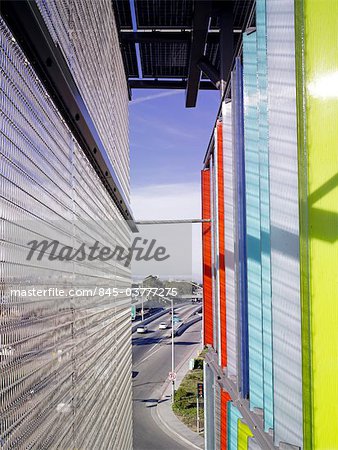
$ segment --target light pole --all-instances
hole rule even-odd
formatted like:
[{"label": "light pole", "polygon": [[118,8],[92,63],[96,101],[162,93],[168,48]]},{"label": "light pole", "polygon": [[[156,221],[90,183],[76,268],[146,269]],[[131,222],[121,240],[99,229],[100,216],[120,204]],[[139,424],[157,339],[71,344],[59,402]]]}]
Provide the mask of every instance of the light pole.
[{"label": "light pole", "polygon": [[174,351],[174,300],[175,299],[171,298],[171,309],[172,321],[171,346],[171,362],[172,382],[172,393],[171,400],[173,404],[174,402],[175,388],[174,369],[175,371]]}]

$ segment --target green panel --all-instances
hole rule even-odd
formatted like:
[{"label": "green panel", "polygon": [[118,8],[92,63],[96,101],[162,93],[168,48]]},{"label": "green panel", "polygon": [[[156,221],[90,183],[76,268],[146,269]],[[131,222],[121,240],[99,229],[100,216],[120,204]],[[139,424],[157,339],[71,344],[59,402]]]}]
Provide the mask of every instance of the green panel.
[{"label": "green panel", "polygon": [[303,373],[304,429],[305,449],[338,449],[337,425],[338,421],[338,301],[337,265],[338,259],[338,128],[338,44],[337,37],[338,15],[338,2],[334,0],[303,0],[296,2],[297,54],[297,90],[299,134],[301,257],[302,317],[303,349]]},{"label": "green panel", "polygon": [[238,422],[238,434],[237,449],[240,450],[248,450],[248,441],[249,437],[253,437],[253,435],[250,429],[247,424],[246,424],[239,419]]}]

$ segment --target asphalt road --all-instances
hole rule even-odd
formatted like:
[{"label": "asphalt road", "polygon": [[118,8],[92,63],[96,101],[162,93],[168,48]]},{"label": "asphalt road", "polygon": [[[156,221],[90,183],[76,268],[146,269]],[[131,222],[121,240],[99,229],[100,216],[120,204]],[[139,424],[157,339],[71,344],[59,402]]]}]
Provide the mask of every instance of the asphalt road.
[{"label": "asphalt road", "polygon": [[[163,321],[170,323],[171,316],[169,314],[161,317],[148,325],[149,332],[144,335],[133,333],[133,414],[134,450],[181,450],[191,448],[182,441],[166,433],[159,425],[156,416],[157,401],[161,397],[163,385],[166,380],[171,369],[171,329],[163,330],[158,330],[159,323]],[[191,353],[191,346],[201,341],[201,320],[190,327],[180,336],[175,338],[175,367]],[[178,315],[183,318],[189,315],[196,309],[196,305],[189,305],[178,310]]]}]

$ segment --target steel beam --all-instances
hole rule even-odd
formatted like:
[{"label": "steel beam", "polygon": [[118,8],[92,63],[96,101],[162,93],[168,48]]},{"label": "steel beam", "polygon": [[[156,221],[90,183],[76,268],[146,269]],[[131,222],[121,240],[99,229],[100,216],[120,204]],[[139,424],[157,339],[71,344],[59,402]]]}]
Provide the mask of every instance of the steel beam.
[{"label": "steel beam", "polygon": [[[122,43],[140,43],[163,42],[184,42],[191,41],[192,35],[191,31],[150,31],[141,31],[133,32],[120,30],[120,39]],[[218,31],[210,33],[207,34],[207,42],[215,44],[219,42],[219,37],[220,35]]]},{"label": "steel beam", "polygon": [[[187,81],[183,80],[158,80],[146,79],[138,80],[140,79],[135,80],[131,79],[129,82],[130,88],[135,89],[186,89],[187,85]],[[209,81],[203,80],[200,84],[199,88],[203,90],[216,90],[215,86]]]},{"label": "steel beam", "polygon": [[211,2],[202,0],[199,1],[195,0],[194,5],[193,24],[190,56],[188,80],[186,95],[186,107],[195,107],[196,105],[198,91],[200,83],[201,71],[198,66],[198,62],[203,55],[207,38],[211,9]]},{"label": "steel beam", "polygon": [[219,47],[220,51],[220,65],[221,87],[221,97],[224,94],[226,87],[227,82],[230,77],[230,73],[234,56],[234,49],[233,26],[233,3],[229,1],[224,1],[226,2],[222,2],[220,14],[220,43]]},{"label": "steel beam", "polygon": [[221,80],[220,75],[218,71],[211,63],[206,56],[202,56],[198,62],[197,64],[198,66],[201,70],[210,80],[214,85],[216,89],[220,89],[221,85]]},{"label": "steel beam", "polygon": [[129,205],[114,169],[85,104],[59,47],[54,44],[47,27],[35,2],[27,0],[3,0],[1,6],[1,14],[38,76],[86,155],[114,202],[133,231],[137,231]]}]

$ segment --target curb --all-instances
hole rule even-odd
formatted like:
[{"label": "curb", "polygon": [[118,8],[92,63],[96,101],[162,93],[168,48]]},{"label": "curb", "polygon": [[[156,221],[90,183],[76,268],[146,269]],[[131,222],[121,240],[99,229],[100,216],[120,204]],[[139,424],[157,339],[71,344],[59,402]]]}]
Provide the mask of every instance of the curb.
[{"label": "curb", "polygon": [[[157,405],[154,412],[161,423],[163,427],[165,427],[169,434],[174,435],[177,437],[191,448],[201,450],[204,448],[195,444],[185,437],[179,433],[168,426],[165,421],[161,416],[159,409],[159,404],[164,398],[164,396],[170,385],[170,381],[166,381],[163,386]],[[196,351],[196,346],[189,354],[187,358],[182,362],[177,365],[174,372],[178,372],[181,368],[192,356]],[[173,411],[171,410],[171,414],[175,415]],[[177,418],[178,422],[180,420]],[[183,422],[182,423],[184,426]]]}]

